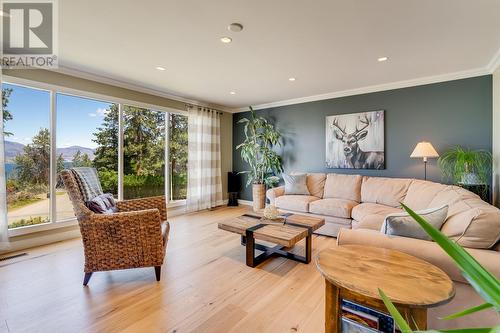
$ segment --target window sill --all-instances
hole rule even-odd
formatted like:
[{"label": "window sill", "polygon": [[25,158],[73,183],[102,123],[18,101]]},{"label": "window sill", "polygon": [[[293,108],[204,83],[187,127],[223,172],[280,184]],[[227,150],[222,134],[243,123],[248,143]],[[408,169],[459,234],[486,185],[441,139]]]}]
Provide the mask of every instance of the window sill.
[{"label": "window sill", "polygon": [[[60,222],[40,224],[41,225],[28,226],[20,227],[13,229],[8,229],[8,234],[9,238],[14,237],[40,232],[44,231],[51,230],[77,225],[78,223],[75,217],[72,219],[68,219]],[[167,208],[174,208],[181,207],[186,205],[186,200],[178,200],[174,201],[171,201],[167,204]]]},{"label": "window sill", "polygon": [[174,201],[169,201],[167,205],[167,208],[173,208],[183,206],[187,205],[186,204],[186,200],[176,200]]},{"label": "window sill", "polygon": [[9,229],[8,234],[9,238],[14,237],[40,232],[44,231],[51,230],[77,225],[78,223],[76,218],[54,223],[47,223],[38,225],[30,226],[20,227],[13,229]]}]

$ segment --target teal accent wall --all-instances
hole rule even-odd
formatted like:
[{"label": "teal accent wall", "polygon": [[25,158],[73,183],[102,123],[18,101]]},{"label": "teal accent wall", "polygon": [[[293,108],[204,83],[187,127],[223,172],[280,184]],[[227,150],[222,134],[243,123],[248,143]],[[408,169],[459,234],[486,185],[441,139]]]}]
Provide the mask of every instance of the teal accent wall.
[{"label": "teal accent wall", "polygon": [[[423,163],[421,159],[410,159],[409,155],[418,141],[430,141],[440,154],[453,145],[459,145],[475,149],[492,150],[492,75],[477,77],[386,91],[337,98],[272,108],[256,111],[271,120],[284,135],[283,145],[278,150],[283,158],[285,172],[295,171],[351,173],[373,176],[423,178]],[[325,116],[345,114],[375,110],[385,110],[385,170],[329,169],[325,168]],[[233,171],[244,171],[246,167],[235,147],[244,140],[243,125],[237,124],[238,120],[249,115],[246,111],[233,116]],[[428,179],[435,181],[442,181],[436,158],[428,162]],[[252,200],[251,189],[244,186],[239,198],[246,200]]]}]

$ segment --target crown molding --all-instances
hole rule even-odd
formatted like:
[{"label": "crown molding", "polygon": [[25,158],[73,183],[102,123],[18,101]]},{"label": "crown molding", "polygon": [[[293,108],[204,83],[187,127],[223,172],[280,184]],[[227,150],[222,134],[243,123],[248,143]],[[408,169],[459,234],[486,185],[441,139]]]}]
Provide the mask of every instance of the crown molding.
[{"label": "crown molding", "polygon": [[[304,97],[291,99],[268,103],[261,104],[253,106],[254,110],[264,109],[304,103],[349,96],[371,93],[410,87],[418,86],[449,81],[468,78],[491,74],[493,72],[489,66],[487,67],[451,73],[414,79],[369,86],[341,91],[315,95]],[[236,113],[249,111],[248,107],[231,109],[229,112]]]},{"label": "crown molding", "polygon": [[232,109],[222,105],[207,102],[198,100],[195,100],[172,94],[152,88],[127,82],[107,76],[95,74],[78,69],[64,66],[58,66],[60,67],[51,71],[75,77],[89,80],[114,86],[139,92],[173,100],[189,104],[217,109],[223,111],[232,113]]},{"label": "crown molding", "polygon": [[500,68],[500,47],[499,49],[494,56],[488,65],[488,68],[490,72],[491,74]]}]

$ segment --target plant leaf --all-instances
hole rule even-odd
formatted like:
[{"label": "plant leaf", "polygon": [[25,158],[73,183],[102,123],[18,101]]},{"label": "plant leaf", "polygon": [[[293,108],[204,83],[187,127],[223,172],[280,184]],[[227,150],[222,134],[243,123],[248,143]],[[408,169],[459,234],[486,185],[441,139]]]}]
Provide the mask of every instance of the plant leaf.
[{"label": "plant leaf", "polygon": [[413,331],[412,330],[408,324],[404,319],[397,309],[394,305],[381,289],[378,289],[379,294],[381,297],[386,307],[393,318],[397,325],[403,333],[410,333]]},{"label": "plant leaf", "polygon": [[500,333],[500,326],[495,326],[497,327],[489,328],[466,328],[458,329],[440,330],[436,330],[416,331],[419,333],[441,333],[439,332],[446,333]]},{"label": "plant leaf", "polygon": [[465,250],[446,236],[420,216],[404,204],[402,206],[440,247],[453,259],[459,268],[463,271],[463,275],[486,302],[492,304],[499,312],[500,308],[500,282],[478,262]]},{"label": "plant leaf", "polygon": [[448,320],[449,320],[457,318],[473,313],[481,311],[485,309],[492,308],[493,306],[494,305],[487,303],[485,303],[478,306],[473,307],[447,316],[439,319]]}]

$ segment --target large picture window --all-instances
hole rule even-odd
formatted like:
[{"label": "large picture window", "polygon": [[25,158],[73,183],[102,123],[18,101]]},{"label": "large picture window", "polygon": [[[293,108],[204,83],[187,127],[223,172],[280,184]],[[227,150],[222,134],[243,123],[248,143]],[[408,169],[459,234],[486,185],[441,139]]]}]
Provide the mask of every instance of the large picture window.
[{"label": "large picture window", "polygon": [[158,111],[124,105],[124,198],[129,199],[165,195],[165,113]]},{"label": "large picture window", "polygon": [[74,217],[72,206],[61,179],[59,173],[63,168],[76,167],[95,167],[98,171],[103,191],[114,194],[117,198],[118,190],[118,105],[116,104],[62,94],[57,94],[56,102],[57,116],[56,154],[57,160],[56,211],[58,221],[63,221]]},{"label": "large picture window", "polygon": [[50,188],[49,184],[50,176],[50,93],[46,91],[28,88],[14,85],[4,84],[2,88],[2,96],[4,127],[6,172],[7,188],[7,216],[9,229],[46,223],[50,221],[50,207],[49,200]]},{"label": "large picture window", "polygon": [[113,102],[113,98],[101,100],[64,93],[50,88],[46,90],[6,83],[2,83],[2,100],[3,106],[9,230],[48,223],[72,221],[75,217],[72,206],[60,177],[60,171],[66,168],[81,166],[91,166],[97,169],[104,192],[111,193],[118,199],[129,199],[165,195],[170,202],[186,200],[187,184],[187,117],[179,112],[171,112],[161,108],[146,108],[118,102]]}]

